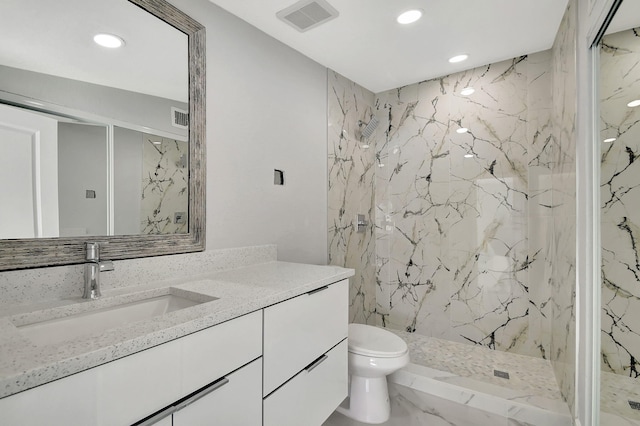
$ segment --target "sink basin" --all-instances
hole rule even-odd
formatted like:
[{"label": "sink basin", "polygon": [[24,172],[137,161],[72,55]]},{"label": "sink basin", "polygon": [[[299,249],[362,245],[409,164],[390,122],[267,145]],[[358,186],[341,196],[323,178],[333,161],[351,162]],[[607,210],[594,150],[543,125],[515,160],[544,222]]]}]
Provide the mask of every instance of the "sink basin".
[{"label": "sink basin", "polygon": [[138,321],[153,318],[171,312],[197,305],[204,302],[195,301],[175,295],[169,294],[105,308],[94,310],[60,318],[17,326],[21,333],[35,343],[43,345],[54,344],[85,336],[97,336],[103,331],[132,323]]}]

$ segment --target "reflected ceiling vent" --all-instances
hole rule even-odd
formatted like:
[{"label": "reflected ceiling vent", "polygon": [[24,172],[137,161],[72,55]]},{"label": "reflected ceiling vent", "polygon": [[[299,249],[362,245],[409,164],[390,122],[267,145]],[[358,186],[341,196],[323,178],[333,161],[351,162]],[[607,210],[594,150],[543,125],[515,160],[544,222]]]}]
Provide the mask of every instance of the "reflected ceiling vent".
[{"label": "reflected ceiling vent", "polygon": [[173,107],[171,107],[171,120],[173,126],[179,128],[184,129],[188,129],[189,123],[189,116],[187,111]]},{"label": "reflected ceiling vent", "polygon": [[325,0],[302,0],[276,13],[277,17],[301,32],[307,31],[333,19],[339,16],[339,12],[334,8]]}]

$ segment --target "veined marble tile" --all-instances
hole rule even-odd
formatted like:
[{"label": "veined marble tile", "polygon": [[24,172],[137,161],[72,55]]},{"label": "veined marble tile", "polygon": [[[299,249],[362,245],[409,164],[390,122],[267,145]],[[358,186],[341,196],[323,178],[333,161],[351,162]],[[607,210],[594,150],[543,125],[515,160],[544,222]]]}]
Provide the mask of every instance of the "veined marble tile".
[{"label": "veined marble tile", "polygon": [[[379,119],[387,128],[376,152],[380,166],[376,170],[376,205],[378,278],[377,297],[379,324],[459,341],[475,342],[499,349],[545,357],[549,350],[548,300],[550,293],[545,276],[545,257],[541,253],[547,242],[539,237],[535,249],[529,247],[529,225],[531,213],[530,194],[535,193],[538,208],[550,215],[553,179],[548,176],[552,153],[547,151],[551,141],[551,52],[536,54],[530,66],[528,57],[522,57],[377,94],[376,102]],[[541,265],[540,281],[531,279],[528,268],[537,262]],[[529,167],[537,167],[536,184],[532,191],[529,186]],[[462,96],[460,90],[472,86],[476,91],[470,96]],[[536,299],[531,310],[532,298],[528,293],[533,286]],[[469,132],[456,132],[462,127]]]},{"label": "veined marble tile", "polygon": [[[602,255],[601,354],[602,376],[602,410],[640,419],[640,412],[630,409],[627,402],[629,393],[638,402],[637,390],[633,392],[633,387],[640,389],[639,377],[640,339],[637,326],[640,322],[640,273],[638,239],[640,235],[640,189],[638,183],[640,171],[637,160],[640,147],[640,110],[625,105],[640,91],[640,71],[638,67],[640,52],[640,39],[637,28],[605,36],[600,52],[601,138],[617,138],[613,143],[601,143],[601,233]],[[623,387],[614,392],[610,386],[616,382]],[[608,372],[619,374],[619,379],[615,380]]]},{"label": "veined marble tile", "polygon": [[[165,234],[184,233],[188,232],[188,180],[189,168],[188,161],[189,155],[188,142],[171,139],[149,134],[143,134],[142,195],[140,216],[141,222],[141,234]],[[184,220],[177,220],[176,213],[182,214]]]},{"label": "veined marble tile", "polygon": [[[329,264],[356,269],[356,274],[350,281],[349,301],[350,305],[350,322],[367,323],[375,323],[374,313],[376,308],[375,293],[375,278],[376,274],[375,255],[375,170],[376,135],[382,133],[379,127],[371,138],[365,140],[362,136],[362,123],[368,123],[374,113],[373,107],[374,95],[370,92],[329,69],[328,74],[328,157],[328,182]],[[363,232],[357,232],[356,214],[363,214],[369,224]]]},{"label": "veined marble tile", "polygon": [[577,27],[577,0],[570,0],[559,28],[552,50],[552,93],[553,106],[552,110],[554,134],[553,146],[550,152],[553,160],[552,167],[553,204],[551,252],[547,253],[552,263],[551,283],[552,306],[550,358],[563,396],[572,411],[575,403],[575,309],[576,255],[575,251],[576,231],[576,177],[576,139],[575,128],[576,106],[576,72],[575,51]]}]

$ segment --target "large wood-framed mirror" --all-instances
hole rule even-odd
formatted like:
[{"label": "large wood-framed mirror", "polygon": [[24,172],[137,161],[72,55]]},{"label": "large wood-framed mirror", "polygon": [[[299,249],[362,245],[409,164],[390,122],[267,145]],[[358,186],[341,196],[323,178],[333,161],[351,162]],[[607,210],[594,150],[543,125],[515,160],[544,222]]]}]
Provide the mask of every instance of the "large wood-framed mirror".
[{"label": "large wood-framed mirror", "polygon": [[[7,270],[80,263],[85,260],[84,243],[88,241],[104,242],[101,255],[106,259],[122,259],[202,251],[205,246],[205,32],[201,25],[164,0],[64,0],[48,6],[35,0],[10,0],[1,6],[0,33],[5,41],[0,43],[0,148],[8,153],[0,167],[0,270]],[[98,33],[116,34],[122,38],[129,55],[134,51],[135,61],[125,62],[109,49],[95,46],[89,38]],[[60,53],[48,55],[54,48],[36,43],[69,37],[69,46],[60,46]],[[52,133],[58,138],[53,145],[42,142],[50,122],[55,122]],[[34,39],[15,44],[18,29]],[[88,57],[88,49],[101,49],[105,59]],[[62,21],[46,9],[50,6],[68,17]],[[88,140],[98,140],[95,151],[88,148]],[[125,148],[125,140],[135,140],[134,148]],[[17,150],[9,142],[25,141]],[[96,167],[91,162],[97,157],[105,157]],[[82,199],[76,205],[69,194]],[[82,21],[84,25],[69,23],[70,19]],[[92,181],[96,175],[105,175],[96,183]],[[173,207],[164,211],[170,197]],[[80,27],[84,33],[73,32]]]}]

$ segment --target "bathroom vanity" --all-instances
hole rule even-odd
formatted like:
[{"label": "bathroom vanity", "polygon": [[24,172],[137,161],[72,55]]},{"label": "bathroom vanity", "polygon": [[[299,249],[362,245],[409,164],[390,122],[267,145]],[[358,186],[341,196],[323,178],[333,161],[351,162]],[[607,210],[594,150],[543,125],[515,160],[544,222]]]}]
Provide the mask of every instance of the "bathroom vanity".
[{"label": "bathroom vanity", "polygon": [[[337,267],[270,262],[187,280],[119,289],[96,301],[60,301],[18,308],[0,318],[0,416],[5,424],[125,425],[132,424],[187,425],[210,424],[239,425],[320,425],[347,395],[348,278],[354,271]],[[149,317],[92,333],[82,327],[71,330],[76,322],[91,324],[96,313],[108,321],[113,317],[125,317],[160,299],[174,303],[174,311]]]}]

